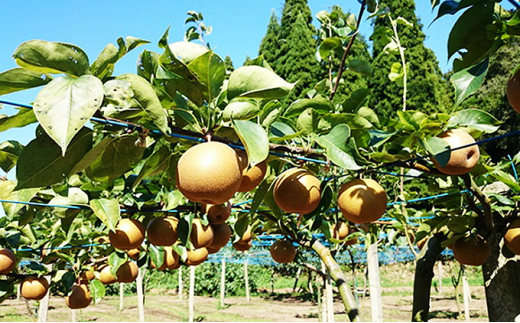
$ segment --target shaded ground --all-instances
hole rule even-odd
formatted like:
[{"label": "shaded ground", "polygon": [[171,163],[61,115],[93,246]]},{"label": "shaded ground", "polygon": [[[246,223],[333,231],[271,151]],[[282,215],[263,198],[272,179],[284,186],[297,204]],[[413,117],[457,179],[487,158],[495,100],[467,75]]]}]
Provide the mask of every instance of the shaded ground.
[{"label": "shaded ground", "polygon": [[[244,297],[235,297],[226,299],[224,308],[220,308],[218,298],[203,297],[195,297],[195,321],[230,322],[249,322],[260,321],[283,322],[319,322],[319,309],[317,304],[311,301],[303,300],[301,296],[291,296],[290,290],[280,290],[273,294],[266,293],[253,298],[248,303]],[[124,309],[119,312],[119,297],[107,297],[99,304],[77,312],[77,321],[98,322],[134,322],[138,321],[137,301],[135,296],[127,296],[124,300]],[[186,295],[182,301],[174,292],[164,291],[160,293],[154,292],[146,295],[145,314],[146,321],[164,322],[171,321],[188,321],[188,303]],[[397,288],[383,288],[383,309],[384,321],[410,321],[412,305],[411,287],[399,287]],[[433,292],[430,312],[432,321],[459,321],[463,319],[459,314],[459,308],[463,312],[463,303],[458,306],[453,295],[453,288],[445,288],[442,294]],[[34,316],[29,315],[29,310],[35,310],[36,302],[18,301],[10,299],[0,305],[0,322],[27,321],[35,321]],[[487,314],[483,287],[472,287],[472,299],[470,305],[471,321],[487,321]],[[72,321],[72,311],[66,307],[63,299],[53,297],[50,301],[48,321]],[[370,304],[369,296],[358,296],[363,321],[371,321]],[[335,299],[335,322],[348,321],[340,299]]]}]

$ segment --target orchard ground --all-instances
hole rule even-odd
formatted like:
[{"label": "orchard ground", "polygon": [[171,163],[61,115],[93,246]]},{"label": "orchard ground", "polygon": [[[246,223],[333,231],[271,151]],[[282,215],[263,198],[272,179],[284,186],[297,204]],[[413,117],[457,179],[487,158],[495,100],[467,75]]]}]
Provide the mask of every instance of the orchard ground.
[{"label": "orchard ground", "polygon": [[[294,278],[276,277],[275,288],[272,294],[270,286],[259,287],[248,303],[244,296],[226,297],[224,307],[220,306],[219,297],[195,296],[195,321],[253,322],[258,321],[289,322],[312,322],[321,321],[319,304],[311,299],[311,294],[294,292],[291,286],[294,282]],[[384,322],[411,321],[413,285],[413,263],[381,266],[382,274],[381,279]],[[444,263],[442,286],[439,287],[438,277],[434,278],[430,311],[430,321],[463,321],[464,306],[462,302],[462,281],[458,285],[459,305],[456,300],[456,291],[451,281],[458,276],[458,265],[451,262]],[[181,301],[175,289],[154,287],[147,290],[145,304],[145,321],[188,321],[188,296],[184,295]],[[124,309],[119,311],[120,296],[107,296],[98,304],[77,312],[77,321],[95,321],[100,322],[115,321],[127,322],[138,321],[137,297],[133,294],[126,294],[124,300]],[[471,291],[470,312],[471,316],[469,321],[488,321],[480,268],[466,268]],[[0,321],[35,321],[30,312],[36,308],[36,301],[27,303],[23,300],[7,299],[0,307]],[[59,297],[51,297],[48,321],[72,321],[72,311],[66,307],[63,299]],[[370,295],[357,294],[362,321],[371,321]],[[340,299],[335,298],[335,322],[349,321]],[[362,290],[364,282],[361,270],[357,275],[358,283],[358,290]],[[307,279],[301,279],[300,286],[306,285]]]}]

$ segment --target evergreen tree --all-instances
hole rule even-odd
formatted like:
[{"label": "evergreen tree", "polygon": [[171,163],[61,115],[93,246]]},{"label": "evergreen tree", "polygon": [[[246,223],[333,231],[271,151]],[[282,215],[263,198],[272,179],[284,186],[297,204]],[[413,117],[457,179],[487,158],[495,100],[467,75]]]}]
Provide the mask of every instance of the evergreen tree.
[{"label": "evergreen tree", "polygon": [[[381,0],[378,5],[382,8],[388,7],[392,19],[403,18],[410,22],[412,26],[398,24],[398,32],[401,45],[405,48],[405,58],[407,65],[407,110],[420,110],[425,113],[442,112],[451,104],[447,81],[443,79],[436,57],[432,50],[424,46],[425,35],[422,31],[422,25],[415,14],[415,4],[413,0]],[[400,62],[399,54],[384,54],[382,42],[375,42],[373,48],[373,76],[370,81],[370,91],[369,104],[380,116],[395,117],[396,112],[402,109],[403,87],[389,80],[390,66],[395,62]],[[388,17],[377,17],[373,26],[375,31],[380,27],[392,27]]]},{"label": "evergreen tree", "polygon": [[226,74],[227,74],[226,78],[228,78],[231,73],[235,70],[231,57],[228,55],[227,55],[224,60],[224,63],[226,67]]},{"label": "evergreen tree", "polygon": [[[290,82],[298,82],[290,96],[287,99],[288,102],[300,97],[304,97],[306,92],[312,88],[312,85],[315,81],[319,66],[315,57],[316,43],[316,32],[312,22],[312,17],[311,12],[306,0],[286,0],[282,13],[281,22],[280,26],[276,26],[277,22],[274,15],[270,21],[271,33],[265,37],[260,52],[278,75]],[[269,50],[272,46],[277,46],[280,50]],[[273,53],[277,56],[268,57]]]},{"label": "evergreen tree", "polygon": [[260,45],[259,52],[260,55],[263,55],[264,59],[268,62],[270,66],[274,66],[277,60],[279,54],[280,48],[280,31],[281,27],[276,14],[273,9],[270,19],[269,23],[267,27],[267,33],[263,38]]}]

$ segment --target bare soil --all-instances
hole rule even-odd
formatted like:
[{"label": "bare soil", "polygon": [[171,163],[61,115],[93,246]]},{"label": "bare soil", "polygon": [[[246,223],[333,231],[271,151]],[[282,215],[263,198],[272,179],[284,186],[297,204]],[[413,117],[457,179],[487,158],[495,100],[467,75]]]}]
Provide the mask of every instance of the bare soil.
[{"label": "bare soil", "polygon": [[[224,307],[220,308],[220,299],[200,296],[195,297],[195,321],[224,322],[314,322],[321,321],[319,306],[314,302],[292,295],[290,290],[277,290],[275,294],[265,293],[251,298],[248,303],[244,297],[231,297],[226,299]],[[76,312],[76,320],[85,322],[135,322],[139,320],[136,296],[125,296],[123,310],[119,311],[120,297],[104,297],[100,303]],[[151,291],[146,295],[145,306],[145,320],[156,322],[182,322],[188,320],[188,301],[185,295],[182,300],[172,291]],[[383,318],[385,322],[410,321],[412,306],[412,287],[400,287],[398,288],[383,288]],[[457,305],[452,288],[445,287],[442,292],[432,291],[430,313],[431,321],[439,321],[446,322],[463,320],[459,313],[465,312],[463,304]],[[35,321],[36,302],[23,300],[9,299],[0,305],[0,322],[25,321]],[[472,298],[470,304],[471,321],[488,321],[483,287],[471,287]],[[49,322],[73,321],[72,311],[65,306],[64,299],[51,296],[48,317]],[[362,321],[372,321],[370,309],[370,296],[357,294]],[[339,298],[335,300],[335,322],[349,321]]]}]

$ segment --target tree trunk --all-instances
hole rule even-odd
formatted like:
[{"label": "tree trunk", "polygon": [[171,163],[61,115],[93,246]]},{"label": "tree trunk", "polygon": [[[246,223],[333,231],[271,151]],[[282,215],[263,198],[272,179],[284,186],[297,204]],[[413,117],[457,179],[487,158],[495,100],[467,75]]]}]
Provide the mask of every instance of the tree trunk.
[{"label": "tree trunk", "polygon": [[428,321],[432,280],[434,276],[434,269],[435,263],[443,250],[441,244],[445,239],[445,235],[441,233],[438,233],[428,240],[427,245],[423,246],[427,249],[423,257],[417,260],[415,273],[413,294],[413,298],[412,321],[417,322],[417,321],[424,322]]},{"label": "tree trunk", "polygon": [[316,239],[312,238],[311,240],[300,239],[298,243],[306,247],[313,249],[319,256],[329,271],[331,277],[335,282],[343,302],[347,314],[351,322],[359,321],[359,311],[357,304],[349,286],[345,275],[338,264],[332,256],[329,249]]},{"label": "tree trunk", "polygon": [[[513,322],[520,314],[520,277],[520,264],[508,248],[506,247],[501,248],[501,241],[505,230],[501,230],[493,233],[488,237],[488,243],[491,248],[491,255],[487,262],[482,266],[483,273],[488,314],[489,320],[493,322]],[[494,220],[497,228],[505,228],[504,219],[498,215],[494,213]]]}]

